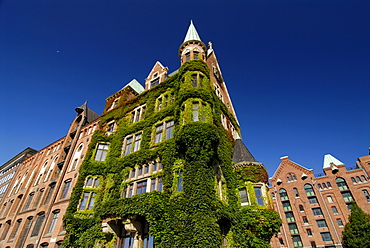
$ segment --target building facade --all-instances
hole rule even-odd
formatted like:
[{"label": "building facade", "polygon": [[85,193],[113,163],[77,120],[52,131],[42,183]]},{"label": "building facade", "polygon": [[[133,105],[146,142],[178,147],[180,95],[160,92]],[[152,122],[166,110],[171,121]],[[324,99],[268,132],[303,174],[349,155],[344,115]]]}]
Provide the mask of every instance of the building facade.
[{"label": "building facade", "polygon": [[370,213],[370,181],[369,177],[370,167],[370,155],[358,158],[355,169],[347,170],[345,165],[337,159],[328,153],[324,158],[323,169],[323,174],[315,176],[312,169],[308,169],[290,160],[289,157],[282,157],[280,165],[271,179],[272,188],[271,189],[274,205],[274,209],[279,212],[283,224],[277,237],[272,239],[272,247],[276,248],[281,247],[323,247],[327,248],[342,247],[341,240],[345,225],[348,221],[351,206],[354,202],[367,213]]},{"label": "building facade", "polygon": [[29,248],[38,247],[61,247],[61,243],[65,235],[65,230],[62,218],[68,206],[70,195],[78,176],[78,169],[86,152],[94,130],[98,128],[98,115],[91,110],[85,104],[76,109],[77,113],[76,117],[71,124],[66,136],[56,141],[37,152],[35,150],[28,148],[20,154],[29,154],[23,157],[22,162],[18,159],[14,159],[14,166],[10,165],[4,165],[2,171],[7,174],[8,180],[3,182],[8,184],[7,189],[3,194],[0,211],[0,247],[6,248],[17,247],[21,248],[25,247]]},{"label": "building facade", "polygon": [[252,247],[263,244],[268,247],[272,234],[278,230],[280,220],[276,212],[272,210],[272,204],[266,185],[268,178],[266,170],[262,164],[256,161],[240,139],[239,125],[211,42],[208,48],[201,40],[192,22],[178,52],[181,68],[171,73],[160,62],[156,62],[145,81],[145,89],[137,80],[133,80],[123,88],[106,99],[106,105],[100,120],[100,130],[96,131],[80,171],[65,217],[67,235],[63,244],[72,247],[120,247],[124,248],[179,247]]},{"label": "building facade", "polygon": [[[0,202],[0,248],[73,247],[115,247],[119,248],[188,247],[269,247],[270,237],[279,230],[280,218],[272,208],[272,200],[268,192],[268,178],[266,168],[255,159],[241,140],[239,124],[211,42],[206,46],[201,40],[192,22],[178,51],[181,67],[173,72],[159,62],[155,63],[144,83],[144,87],[135,79],[120,90],[107,98],[104,113],[100,116],[87,107],[86,103],[75,109],[77,114],[65,136],[37,152],[27,148],[21,155],[31,153],[20,160],[18,155],[1,168],[0,183],[3,190]],[[9,165],[16,161],[16,166]]]}]

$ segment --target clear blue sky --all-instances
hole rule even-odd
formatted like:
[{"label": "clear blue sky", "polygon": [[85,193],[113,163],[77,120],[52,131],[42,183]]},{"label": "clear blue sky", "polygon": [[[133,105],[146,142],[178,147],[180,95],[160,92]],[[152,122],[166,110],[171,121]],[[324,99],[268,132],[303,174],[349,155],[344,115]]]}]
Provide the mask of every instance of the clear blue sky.
[{"label": "clear blue sky", "polygon": [[177,53],[192,18],[203,42],[212,41],[217,57],[242,128],[243,140],[254,156],[267,167],[271,176],[279,164],[281,156],[289,155],[292,160],[320,174],[324,155],[330,153],[349,166],[353,166],[357,157],[367,155],[370,139],[370,1],[342,0],[325,1],[304,0],[204,1],[158,1],[36,0],[1,0],[0,5],[0,73],[1,93],[0,164],[4,163],[26,147],[40,149],[65,135],[75,115],[74,108],[81,105],[86,99],[90,108],[101,114],[107,97],[117,91],[134,78],[143,83],[157,59],[172,72],[180,66]]}]

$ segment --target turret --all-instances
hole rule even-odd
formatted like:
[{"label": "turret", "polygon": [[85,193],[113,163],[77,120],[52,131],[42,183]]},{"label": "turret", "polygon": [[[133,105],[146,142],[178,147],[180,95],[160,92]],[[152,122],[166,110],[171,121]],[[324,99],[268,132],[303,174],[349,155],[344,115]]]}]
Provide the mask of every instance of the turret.
[{"label": "turret", "polygon": [[206,46],[201,40],[194,26],[192,20],[191,22],[186,35],[184,41],[180,47],[179,50],[179,55],[181,63],[182,64],[187,61],[195,59],[198,59],[205,60],[206,56],[205,51],[207,50]]}]

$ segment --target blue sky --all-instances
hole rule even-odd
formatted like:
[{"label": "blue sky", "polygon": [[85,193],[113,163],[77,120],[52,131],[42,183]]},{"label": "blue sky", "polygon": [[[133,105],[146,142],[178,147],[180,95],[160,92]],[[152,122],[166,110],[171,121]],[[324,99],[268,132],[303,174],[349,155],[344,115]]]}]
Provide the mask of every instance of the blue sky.
[{"label": "blue sky", "polygon": [[106,98],[135,78],[142,83],[157,60],[174,72],[180,65],[177,52],[192,18],[203,43],[211,40],[242,128],[243,140],[254,156],[267,167],[271,176],[279,164],[279,158],[286,155],[296,162],[320,174],[324,155],[330,153],[349,166],[353,166],[357,157],[368,155],[370,128],[369,94],[370,90],[370,1],[261,0],[249,1],[159,1],[35,0],[1,0],[0,5],[0,47],[1,121],[0,164],[4,163],[26,147],[40,149],[65,135],[75,115],[74,108],[89,100],[88,106],[98,113],[102,113]]}]

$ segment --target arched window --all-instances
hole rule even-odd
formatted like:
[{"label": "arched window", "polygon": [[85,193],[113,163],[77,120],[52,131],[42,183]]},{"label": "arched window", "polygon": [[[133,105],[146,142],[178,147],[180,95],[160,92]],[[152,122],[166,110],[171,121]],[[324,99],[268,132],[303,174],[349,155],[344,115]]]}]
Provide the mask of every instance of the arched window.
[{"label": "arched window", "polygon": [[287,180],[288,182],[295,181],[297,180],[295,174],[291,173],[290,172],[287,176]]},{"label": "arched window", "polygon": [[304,187],[305,191],[307,196],[314,196],[315,194],[314,190],[312,186],[313,185],[307,184],[305,184]]},{"label": "arched window", "polygon": [[288,200],[289,199],[287,193],[288,192],[284,189],[280,189],[279,194],[282,201],[284,200]]},{"label": "arched window", "polygon": [[325,183],[322,183],[323,188],[326,189],[327,187]]},{"label": "arched window", "polygon": [[332,188],[331,184],[332,183],[328,182],[327,183],[328,188]]},{"label": "arched window", "polygon": [[339,189],[339,190],[343,191],[341,190],[348,190],[348,187],[344,179],[342,178],[337,178],[336,181],[337,185]]},{"label": "arched window", "polygon": [[368,192],[368,190],[362,190],[363,193],[368,203],[369,201],[370,203],[370,196]]},{"label": "arched window", "polygon": [[362,182],[359,176],[356,176],[356,180],[359,182]]},{"label": "arched window", "polygon": [[351,177],[351,181],[354,183],[356,183],[356,181],[354,177]]},{"label": "arched window", "polygon": [[361,175],[361,178],[363,182],[366,182],[367,181],[364,175]]},{"label": "arched window", "polygon": [[293,188],[293,191],[295,195],[295,197],[299,197],[299,194],[297,188]]}]

